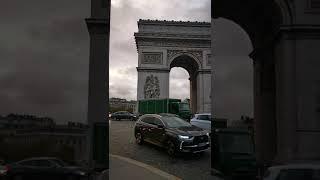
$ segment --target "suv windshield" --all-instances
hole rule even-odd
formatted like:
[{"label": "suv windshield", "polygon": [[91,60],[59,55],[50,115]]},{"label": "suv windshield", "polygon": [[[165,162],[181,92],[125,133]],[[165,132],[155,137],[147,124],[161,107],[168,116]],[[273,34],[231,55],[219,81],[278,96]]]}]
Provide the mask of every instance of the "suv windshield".
[{"label": "suv windshield", "polygon": [[162,119],[166,125],[168,127],[172,128],[187,127],[191,127],[193,126],[184,120],[178,117],[173,116],[169,117],[170,116],[165,116],[163,117],[162,118]]}]

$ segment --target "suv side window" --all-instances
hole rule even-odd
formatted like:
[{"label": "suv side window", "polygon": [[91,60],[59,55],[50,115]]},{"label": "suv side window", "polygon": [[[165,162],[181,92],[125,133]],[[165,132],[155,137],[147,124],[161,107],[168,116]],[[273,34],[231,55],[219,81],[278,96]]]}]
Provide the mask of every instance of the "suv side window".
[{"label": "suv side window", "polygon": [[54,165],[50,162],[51,161],[46,160],[35,160],[35,162],[34,166],[41,167],[50,167]]},{"label": "suv side window", "polygon": [[35,161],[33,160],[25,160],[27,161],[23,161],[19,163],[17,163],[23,166],[34,166],[35,165]]},{"label": "suv side window", "polygon": [[154,123],[154,119],[151,117],[146,117],[142,119],[141,120],[141,121],[146,123],[151,124],[153,125]]}]

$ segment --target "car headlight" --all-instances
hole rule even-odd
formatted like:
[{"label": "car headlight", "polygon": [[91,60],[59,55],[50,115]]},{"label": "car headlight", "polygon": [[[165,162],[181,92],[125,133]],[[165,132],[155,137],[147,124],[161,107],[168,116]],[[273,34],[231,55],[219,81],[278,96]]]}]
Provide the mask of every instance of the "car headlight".
[{"label": "car headlight", "polygon": [[81,176],[85,176],[86,174],[86,172],[81,171],[77,171],[76,175],[77,174]]},{"label": "car headlight", "polygon": [[178,134],[179,139],[184,140],[192,140],[195,138],[193,136],[179,135]]},{"label": "car headlight", "polygon": [[208,136],[210,136],[210,131],[208,130],[204,130],[204,133]]}]

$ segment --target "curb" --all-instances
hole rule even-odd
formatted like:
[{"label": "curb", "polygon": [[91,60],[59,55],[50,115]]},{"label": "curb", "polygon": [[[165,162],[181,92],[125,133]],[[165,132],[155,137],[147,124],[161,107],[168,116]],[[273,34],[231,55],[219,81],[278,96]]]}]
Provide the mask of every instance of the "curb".
[{"label": "curb", "polygon": [[161,170],[149,165],[143,163],[132,159],[117,155],[110,154],[110,157],[116,158],[127,162],[135,165],[146,169],[164,178],[172,180],[183,180],[180,178],[175,176]]}]

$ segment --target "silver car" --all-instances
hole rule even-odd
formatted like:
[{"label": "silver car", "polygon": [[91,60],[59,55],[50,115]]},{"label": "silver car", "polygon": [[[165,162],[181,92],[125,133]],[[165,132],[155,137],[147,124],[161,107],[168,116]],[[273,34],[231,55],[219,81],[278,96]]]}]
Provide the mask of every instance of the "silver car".
[{"label": "silver car", "polygon": [[275,166],[268,168],[263,179],[264,180],[319,180],[320,178],[320,163],[315,163],[317,164],[291,164],[287,165]]},{"label": "silver car", "polygon": [[4,161],[0,159],[0,177],[6,175],[7,170],[7,166],[5,166],[5,162]]},{"label": "silver car", "polygon": [[204,113],[200,114],[195,114],[195,115],[190,121],[191,124],[206,130],[211,131],[211,113]]}]

